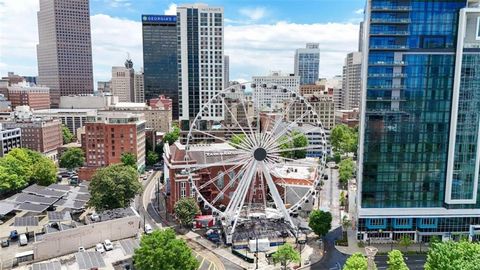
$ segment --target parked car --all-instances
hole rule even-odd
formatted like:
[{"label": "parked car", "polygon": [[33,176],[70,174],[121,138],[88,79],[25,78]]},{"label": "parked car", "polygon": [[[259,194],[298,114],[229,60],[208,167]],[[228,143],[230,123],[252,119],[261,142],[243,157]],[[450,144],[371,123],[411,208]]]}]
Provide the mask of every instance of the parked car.
[{"label": "parked car", "polygon": [[100,216],[96,213],[95,212],[91,214],[91,220],[95,222],[101,221],[100,220]]},{"label": "parked car", "polygon": [[146,234],[150,234],[154,231],[153,230],[150,224],[145,224],[145,232]]},{"label": "parked car", "polygon": [[10,234],[9,238],[11,241],[15,241],[17,240],[19,235],[18,234],[17,230],[14,230],[10,232]]},{"label": "parked car", "polygon": [[113,246],[112,242],[108,239],[106,239],[103,244],[106,251],[108,251],[113,250]]},{"label": "parked car", "polygon": [[19,242],[20,246],[24,246],[28,244],[28,240],[26,234],[21,234],[19,237]]},{"label": "parked car", "polygon": [[85,248],[82,246],[81,245],[78,249],[79,252],[85,252]]},{"label": "parked car", "polygon": [[95,248],[96,251],[101,253],[105,253],[105,251],[104,247],[102,243],[98,243]]},{"label": "parked car", "polygon": [[1,241],[1,246],[2,248],[7,247],[9,246],[10,242],[8,239],[5,239]]},{"label": "parked car", "polygon": [[143,180],[147,180],[148,178],[147,174],[146,176],[145,174],[142,178]]}]

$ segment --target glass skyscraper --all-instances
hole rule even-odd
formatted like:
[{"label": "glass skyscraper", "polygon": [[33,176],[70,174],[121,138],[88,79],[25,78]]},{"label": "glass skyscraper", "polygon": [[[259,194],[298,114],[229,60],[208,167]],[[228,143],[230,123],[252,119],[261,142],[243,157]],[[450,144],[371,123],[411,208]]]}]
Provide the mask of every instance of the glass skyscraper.
[{"label": "glass skyscraper", "polygon": [[359,240],[391,238],[396,239],[406,234],[416,241],[426,241],[433,235],[450,238],[462,235],[478,239],[480,234],[480,200],[479,196],[480,136],[480,8],[477,1],[457,0],[368,0],[364,20],[361,121],[359,154],[357,228]]},{"label": "glass skyscraper", "polygon": [[307,43],[305,48],[301,48],[296,50],[295,54],[294,67],[294,71],[295,75],[300,77],[300,85],[313,85],[318,80],[319,76],[319,72],[320,52],[318,43]]},{"label": "glass skyscraper", "polygon": [[160,95],[164,95],[172,99],[172,115],[173,119],[178,119],[179,114],[178,93],[177,42],[177,24],[176,16],[158,15],[142,15],[143,43],[144,77],[144,82],[145,100],[156,98]]}]

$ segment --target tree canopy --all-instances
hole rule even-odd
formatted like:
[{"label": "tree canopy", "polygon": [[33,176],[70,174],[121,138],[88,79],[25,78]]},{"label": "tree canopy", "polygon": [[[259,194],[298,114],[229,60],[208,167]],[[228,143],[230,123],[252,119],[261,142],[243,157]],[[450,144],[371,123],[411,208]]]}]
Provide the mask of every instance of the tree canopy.
[{"label": "tree canopy", "polygon": [[136,169],[137,167],[137,160],[136,156],[132,153],[128,152],[123,152],[121,156],[121,160],[122,164],[126,166],[130,166]]},{"label": "tree canopy", "polygon": [[42,185],[47,185],[55,183],[57,169],[53,161],[38,152],[23,148],[15,148],[5,155],[4,157],[0,158],[0,192],[9,192],[19,190],[30,184],[35,183]]},{"label": "tree canopy", "polygon": [[60,158],[60,162],[59,163],[60,167],[65,168],[69,170],[72,170],[79,167],[83,166],[85,159],[83,150],[80,148],[69,148],[64,152]]},{"label": "tree canopy", "polygon": [[283,244],[285,245],[280,246],[276,252],[272,255],[272,257],[274,264],[280,263],[280,264],[284,269],[291,262],[300,262],[301,259],[300,254],[291,244],[287,243]]},{"label": "tree canopy", "polygon": [[345,186],[348,182],[354,175],[355,169],[355,165],[352,159],[351,158],[347,158],[347,159],[342,160],[339,165],[339,180],[341,184]]},{"label": "tree canopy", "polygon": [[91,197],[88,204],[99,211],[127,207],[135,196],[135,195],[139,194],[142,188],[138,180],[138,173],[133,167],[120,164],[114,164],[104,168],[98,169],[94,175],[89,186],[89,190],[91,194]]},{"label": "tree canopy", "polygon": [[171,145],[176,141],[177,141],[180,135],[180,131],[179,127],[175,126],[173,126],[173,130],[165,134],[164,137],[163,141],[166,142],[170,145]]},{"label": "tree canopy", "polygon": [[332,216],[330,212],[326,212],[319,210],[313,210],[310,215],[309,218],[309,226],[318,236],[322,237],[326,235],[329,231],[331,229],[332,217]]},{"label": "tree canopy", "polygon": [[439,269],[446,270],[454,270],[458,269],[467,270],[472,270],[479,269],[480,263],[480,243],[474,243],[463,240],[459,242],[450,241],[444,242],[437,242],[431,245],[429,250],[425,267],[426,270],[435,270]]},{"label": "tree canopy", "polygon": [[393,250],[388,253],[388,260],[387,262],[388,266],[387,270],[409,270],[404,260],[404,258],[402,252],[398,250]]},{"label": "tree canopy", "polygon": [[175,270],[179,269],[186,270],[195,270],[199,268],[199,263],[191,250],[182,239],[177,239],[173,230],[169,228],[162,230],[154,230],[151,234],[142,236],[139,248],[136,249],[133,256],[135,268],[141,270],[156,270],[160,269],[165,270]]},{"label": "tree canopy", "polygon": [[236,148],[240,148],[240,147],[245,140],[246,139],[246,135],[244,134],[235,134],[231,137],[230,141],[230,145]]},{"label": "tree canopy", "polygon": [[64,125],[62,125],[62,130],[63,144],[67,144],[72,142],[73,140],[74,142],[74,136],[68,128]]},{"label": "tree canopy", "polygon": [[149,167],[150,166],[154,165],[159,159],[159,158],[158,154],[154,151],[149,150],[148,152],[147,150],[146,163]]},{"label": "tree canopy", "polygon": [[342,154],[353,152],[356,152],[358,144],[358,133],[356,128],[350,128],[344,124],[340,124],[335,126],[331,131],[330,140],[335,152]]},{"label": "tree canopy", "polygon": [[409,246],[413,243],[410,237],[411,236],[405,235],[403,235],[399,240],[398,244],[401,246],[405,247],[406,251],[407,250]]},{"label": "tree canopy", "polygon": [[200,210],[197,203],[195,199],[191,197],[184,197],[186,198],[182,198],[175,203],[174,207],[174,211],[176,216],[179,220],[182,225],[187,226],[191,225],[195,216],[200,213]]},{"label": "tree canopy", "polygon": [[368,262],[366,257],[360,253],[355,253],[349,257],[346,261],[343,267],[343,270],[368,270]]},{"label": "tree canopy", "polygon": [[[283,152],[280,152],[281,156],[288,158],[299,159],[306,157],[307,150],[305,149],[308,145],[308,139],[305,134],[298,131],[294,130],[287,136],[285,135],[280,138],[280,148]],[[283,151],[288,149],[296,149],[291,151]],[[299,148],[304,148],[302,149],[297,149]]]}]

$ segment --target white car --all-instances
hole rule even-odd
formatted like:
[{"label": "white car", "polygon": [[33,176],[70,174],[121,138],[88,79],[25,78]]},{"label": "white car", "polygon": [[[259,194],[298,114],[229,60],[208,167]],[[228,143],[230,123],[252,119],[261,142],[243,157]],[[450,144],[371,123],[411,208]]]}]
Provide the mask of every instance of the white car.
[{"label": "white car", "polygon": [[145,224],[145,232],[146,234],[150,234],[154,231],[153,230],[150,224]]},{"label": "white car", "polygon": [[98,243],[95,248],[96,251],[101,253],[105,253],[105,251],[104,247],[102,243]]},{"label": "white car", "polygon": [[113,246],[112,242],[108,239],[106,240],[105,240],[103,244],[106,251],[108,251],[113,250]]}]

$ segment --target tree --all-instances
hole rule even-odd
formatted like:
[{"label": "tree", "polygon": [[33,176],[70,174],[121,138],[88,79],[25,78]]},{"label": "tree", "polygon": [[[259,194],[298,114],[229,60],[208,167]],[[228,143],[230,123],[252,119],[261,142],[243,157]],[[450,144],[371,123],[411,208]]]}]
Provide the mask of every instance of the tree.
[{"label": "tree", "polygon": [[175,270],[179,269],[186,270],[198,270],[199,264],[191,250],[182,239],[177,239],[174,232],[170,227],[165,230],[154,230],[151,234],[142,236],[139,247],[135,251],[133,257],[135,268],[141,270],[155,270],[159,269],[166,270]]},{"label": "tree", "polygon": [[341,124],[334,127],[331,132],[330,140],[335,152],[337,152],[342,155],[351,152],[356,152],[358,144],[358,133],[356,129],[350,128],[343,124]]},{"label": "tree", "polygon": [[340,199],[339,197],[340,205],[341,206],[346,206],[347,199],[346,196],[345,191],[342,190],[340,193]]},{"label": "tree", "polygon": [[343,270],[368,270],[368,262],[366,257],[360,253],[355,253],[352,255],[347,259],[343,268]]},{"label": "tree", "polygon": [[43,186],[47,186],[56,182],[56,178],[57,168],[54,162],[48,158],[44,157],[32,165],[32,173],[31,180],[36,183]]},{"label": "tree", "polygon": [[183,226],[187,226],[191,225],[195,216],[200,213],[200,210],[197,203],[195,199],[191,197],[184,197],[186,198],[182,198],[175,203],[174,208],[175,215]]},{"label": "tree", "polygon": [[272,257],[274,264],[280,263],[281,266],[285,269],[287,269],[287,265],[291,262],[300,262],[301,259],[300,254],[293,246],[288,243],[283,244],[285,245],[280,246],[276,252],[272,255]]},{"label": "tree", "polygon": [[98,169],[94,175],[89,186],[89,190],[91,194],[91,197],[88,204],[99,211],[111,209],[128,207],[135,196],[140,193],[142,187],[138,180],[138,175],[136,170],[131,166],[126,166],[122,164],[114,164],[104,168]]},{"label": "tree", "polygon": [[347,185],[349,180],[354,176],[355,165],[351,158],[347,158],[347,159],[342,160],[339,165],[339,179],[340,183],[342,186],[346,186]]},{"label": "tree", "polygon": [[409,270],[404,260],[404,258],[402,252],[398,250],[393,250],[388,253],[388,260],[387,262],[388,266],[387,270]]},{"label": "tree", "polygon": [[306,157],[307,150],[305,149],[308,145],[308,139],[305,134],[298,131],[293,131],[287,136],[285,135],[280,138],[280,150],[295,149],[297,150],[285,151],[280,152],[281,156],[288,158],[301,159]]},{"label": "tree", "polygon": [[454,270],[458,269],[467,270],[472,270],[479,269],[480,261],[480,243],[476,243],[465,241],[456,242],[452,241],[447,241],[445,242],[439,242],[430,247],[425,266],[425,270],[435,270],[439,269],[446,270]]},{"label": "tree", "polygon": [[136,156],[133,153],[127,152],[123,153],[122,153],[121,157],[121,161],[123,165],[128,166],[130,166],[136,169],[137,167],[137,160]]},{"label": "tree", "polygon": [[409,246],[412,244],[412,240],[411,240],[410,236],[406,235],[403,235],[399,240],[399,245],[405,248],[405,251],[407,251]]},{"label": "tree", "polygon": [[165,134],[163,140],[165,142],[166,142],[170,145],[171,145],[176,141],[177,141],[180,135],[180,130],[178,126],[174,126],[172,131]]},{"label": "tree", "polygon": [[332,218],[332,216],[330,212],[326,212],[319,210],[313,210],[310,215],[309,218],[309,226],[318,236],[322,237],[326,235],[331,228]]},{"label": "tree", "polygon": [[151,166],[155,164],[159,159],[159,157],[157,153],[149,150],[148,152],[147,150],[146,163],[147,165]]},{"label": "tree", "polygon": [[62,132],[63,140],[63,144],[67,144],[72,142],[74,140],[74,136],[70,131],[65,125],[62,125]]},{"label": "tree", "polygon": [[84,153],[82,149],[80,148],[69,148],[64,152],[60,158],[60,162],[59,163],[60,167],[65,168],[69,170],[73,170],[76,168],[83,166],[84,162],[85,162]]},{"label": "tree", "polygon": [[246,135],[244,134],[235,134],[231,137],[230,141],[230,145],[231,145],[236,148],[240,148],[240,147],[245,140],[246,139]]},{"label": "tree", "polygon": [[352,226],[352,224],[351,219],[350,221],[346,215],[344,217],[343,215],[342,222],[342,229],[345,230]]}]

